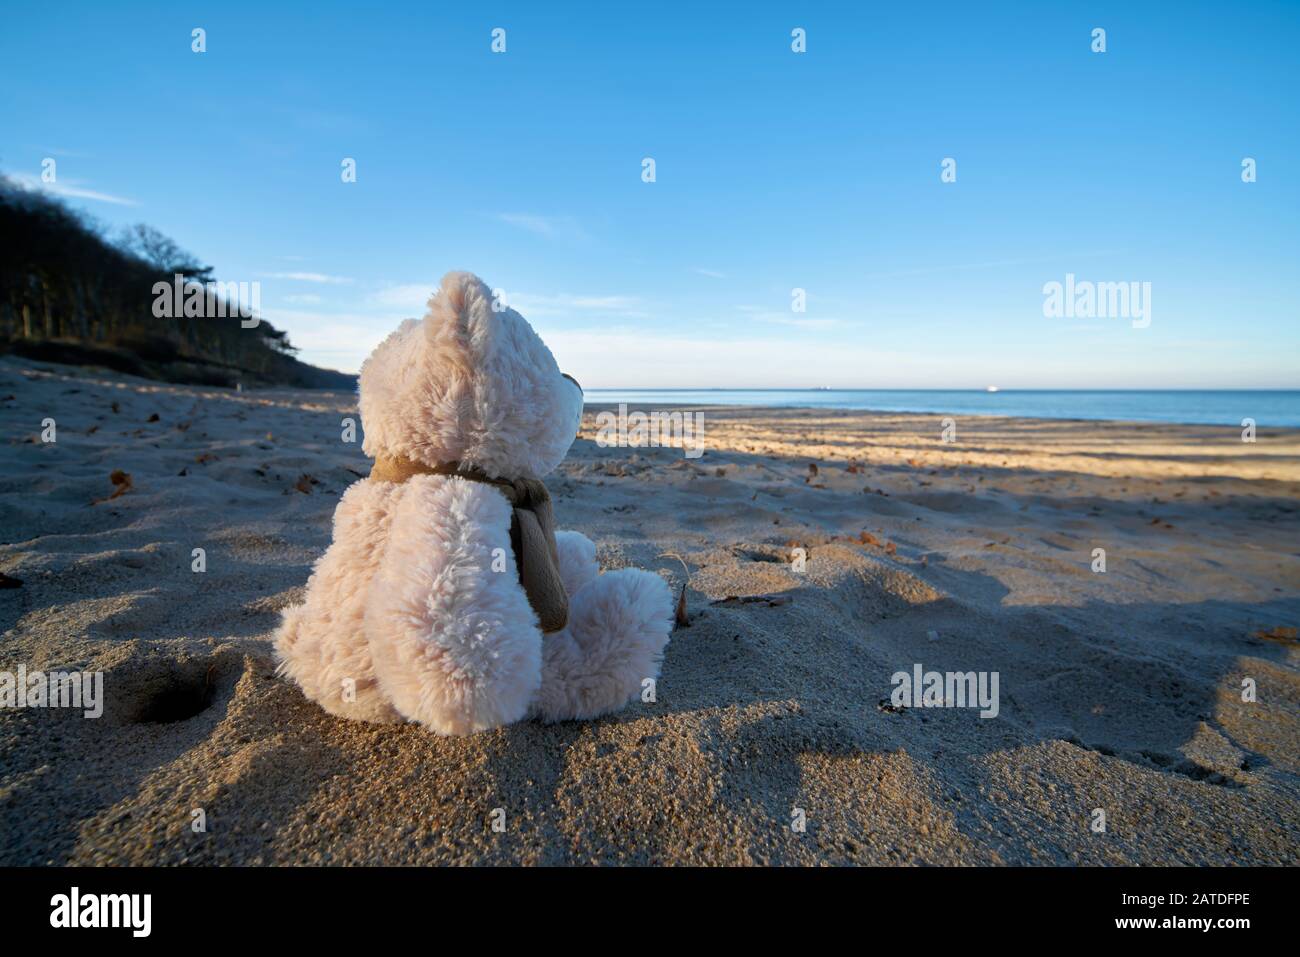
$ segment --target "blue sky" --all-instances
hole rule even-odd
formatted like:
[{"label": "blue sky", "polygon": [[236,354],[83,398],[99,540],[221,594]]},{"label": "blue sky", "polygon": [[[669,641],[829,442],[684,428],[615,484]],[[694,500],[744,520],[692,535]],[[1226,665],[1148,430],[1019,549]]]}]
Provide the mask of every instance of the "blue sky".
[{"label": "blue sky", "polygon": [[[1300,102],[1300,3],[902,4],[571,5],[549,14],[538,5],[332,4],[72,4],[14,6],[0,35],[0,171],[38,180],[43,157],[57,159],[57,190],[109,226],[147,221],[234,281],[261,281],[263,315],[287,330],[306,361],[351,371],[401,318],[417,314],[443,271],[473,269],[532,321],[564,367],[589,387],[1300,388]],[[1120,318],[1045,318],[1043,285],[1067,275],[1098,282],[1151,282],[1150,327]],[[341,182],[342,158],[356,158],[357,183]],[[1242,158],[1256,159],[1258,182],[1241,182]],[[207,53],[191,52],[192,28],[206,29]],[[957,182],[940,182],[943,158],[957,160]],[[807,53],[791,52],[793,28],[807,30]],[[1093,28],[1106,29],[1106,53],[1091,52]],[[642,158],[655,158],[657,182],[642,182]],[[490,51],[495,27],[506,29],[506,53]],[[806,312],[791,310],[793,288],[806,289]]]}]

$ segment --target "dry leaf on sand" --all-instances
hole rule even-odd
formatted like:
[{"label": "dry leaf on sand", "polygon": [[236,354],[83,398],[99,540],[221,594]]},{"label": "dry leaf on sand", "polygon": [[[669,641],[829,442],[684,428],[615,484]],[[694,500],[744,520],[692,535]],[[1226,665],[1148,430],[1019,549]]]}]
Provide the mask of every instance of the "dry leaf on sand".
[{"label": "dry leaf on sand", "polygon": [[90,503],[94,505],[117,498],[132,488],[132,479],[130,474],[119,469],[113,471],[110,475],[110,480],[115,487],[113,492],[105,498],[100,499],[96,499]]}]

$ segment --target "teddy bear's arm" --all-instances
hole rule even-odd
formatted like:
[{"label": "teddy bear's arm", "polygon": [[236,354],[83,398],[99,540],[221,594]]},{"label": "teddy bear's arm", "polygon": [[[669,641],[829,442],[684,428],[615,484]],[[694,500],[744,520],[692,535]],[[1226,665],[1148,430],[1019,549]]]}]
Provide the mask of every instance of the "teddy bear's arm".
[{"label": "teddy bear's arm", "polygon": [[402,498],[394,513],[386,553],[369,590],[364,625],[381,688],[402,715],[442,734],[466,734],[522,719],[540,683],[541,631],[520,584],[509,537],[511,507],[498,490],[488,485],[438,475],[417,475],[403,484]]},{"label": "teddy bear's arm", "polygon": [[302,604],[287,607],[273,643],[280,672],[298,684],[306,695],[330,713],[357,720],[391,722],[402,720],[378,687],[362,623],[369,582],[379,566],[395,500],[396,486],[361,481],[353,484],[343,495],[334,513],[332,543],[315,565],[307,583]]}]

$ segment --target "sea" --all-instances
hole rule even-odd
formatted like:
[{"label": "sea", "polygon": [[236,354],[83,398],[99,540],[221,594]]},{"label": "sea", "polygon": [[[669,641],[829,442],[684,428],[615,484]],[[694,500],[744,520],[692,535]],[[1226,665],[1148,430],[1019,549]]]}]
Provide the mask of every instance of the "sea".
[{"label": "sea", "polygon": [[703,389],[587,389],[587,404],[625,403],[631,408],[649,409],[668,404],[707,405],[739,405],[824,408],[1026,418],[1135,421],[1242,426],[1244,419],[1252,419],[1257,427],[1300,427],[1300,390],[1001,390],[992,392],[983,390]]}]

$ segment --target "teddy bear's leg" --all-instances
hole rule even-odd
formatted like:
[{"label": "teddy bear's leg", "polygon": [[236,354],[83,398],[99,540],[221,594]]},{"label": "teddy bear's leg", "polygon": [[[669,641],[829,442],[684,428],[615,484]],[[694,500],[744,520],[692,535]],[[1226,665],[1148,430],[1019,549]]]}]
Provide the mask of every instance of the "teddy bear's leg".
[{"label": "teddy bear's leg", "polygon": [[567,594],[571,598],[583,587],[597,577],[599,570],[594,543],[584,535],[576,531],[560,530],[555,533],[559,562],[559,572]]},{"label": "teddy bear's leg", "polygon": [[439,476],[417,475],[405,482],[406,493],[394,513],[386,554],[369,592],[365,626],[381,687],[401,714],[441,734],[466,734],[514,722],[524,717],[540,683],[541,632],[518,578],[510,541],[511,506],[500,492],[486,484]]},{"label": "teddy bear's leg", "polygon": [[374,722],[390,722],[402,720],[381,691],[373,671],[370,651],[362,626],[367,586],[379,563],[390,520],[395,486],[361,481],[350,487],[341,498],[333,519],[333,541],[308,578],[303,604],[286,608],[273,644],[279,672],[299,684],[305,695],[330,713],[346,718]]},{"label": "teddy bear's leg", "polygon": [[671,631],[671,595],[668,585],[658,575],[637,569],[622,569],[601,574],[576,593],[570,601],[568,623],[564,629],[544,636],[541,687],[531,713],[547,721],[591,718],[619,709],[640,693],[644,679],[658,677],[661,659]]}]

